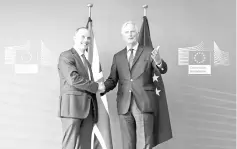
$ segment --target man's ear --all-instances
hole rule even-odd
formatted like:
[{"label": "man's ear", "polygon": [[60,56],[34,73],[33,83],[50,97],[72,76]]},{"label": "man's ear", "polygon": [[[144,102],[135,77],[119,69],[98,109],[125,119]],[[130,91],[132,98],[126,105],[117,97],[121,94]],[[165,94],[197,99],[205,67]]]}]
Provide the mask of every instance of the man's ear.
[{"label": "man's ear", "polygon": [[139,32],[137,32],[137,40],[139,37]]}]

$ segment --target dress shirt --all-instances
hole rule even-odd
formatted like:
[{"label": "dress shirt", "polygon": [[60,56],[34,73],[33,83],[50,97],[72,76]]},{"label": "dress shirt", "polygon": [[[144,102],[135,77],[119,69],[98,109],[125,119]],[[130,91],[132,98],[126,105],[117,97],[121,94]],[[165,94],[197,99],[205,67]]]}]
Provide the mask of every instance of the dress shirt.
[{"label": "dress shirt", "polygon": [[133,49],[133,59],[135,57],[137,49],[138,49],[138,42],[137,44],[130,48],[127,46],[127,57],[128,61],[131,53],[131,50],[129,49]]}]

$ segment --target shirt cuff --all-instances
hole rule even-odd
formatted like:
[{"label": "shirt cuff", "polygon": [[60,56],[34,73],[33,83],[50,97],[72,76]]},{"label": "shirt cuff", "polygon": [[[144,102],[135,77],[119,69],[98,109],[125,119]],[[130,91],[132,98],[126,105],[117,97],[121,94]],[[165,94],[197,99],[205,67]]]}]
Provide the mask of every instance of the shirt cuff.
[{"label": "shirt cuff", "polygon": [[162,65],[162,60],[159,64],[157,62],[156,64],[160,69]]}]

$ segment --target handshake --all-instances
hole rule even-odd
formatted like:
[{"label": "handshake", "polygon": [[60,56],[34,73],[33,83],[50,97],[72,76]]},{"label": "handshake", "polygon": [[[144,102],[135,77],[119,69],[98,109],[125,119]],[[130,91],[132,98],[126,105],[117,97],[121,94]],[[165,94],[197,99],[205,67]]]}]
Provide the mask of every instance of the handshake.
[{"label": "handshake", "polygon": [[99,84],[98,89],[97,93],[98,92],[101,93],[105,92],[105,87],[104,82],[96,82]]}]

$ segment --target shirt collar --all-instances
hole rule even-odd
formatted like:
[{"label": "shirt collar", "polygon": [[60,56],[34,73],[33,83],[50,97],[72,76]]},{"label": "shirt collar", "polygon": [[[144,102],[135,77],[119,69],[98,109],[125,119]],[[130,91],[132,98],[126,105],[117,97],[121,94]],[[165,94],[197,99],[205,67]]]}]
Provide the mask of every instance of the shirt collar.
[{"label": "shirt collar", "polygon": [[[134,46],[131,48],[135,50],[133,51],[137,51],[139,43],[138,45],[138,41],[135,46]],[[130,48],[127,46],[127,52],[128,52]]]},{"label": "shirt collar", "polygon": [[[76,50],[76,48],[74,48],[76,52],[78,53],[78,55],[81,57],[83,54],[80,50]],[[85,54],[85,53],[84,53]]]},{"label": "shirt collar", "polygon": [[84,54],[79,50],[77,51],[80,56],[82,56]]}]

